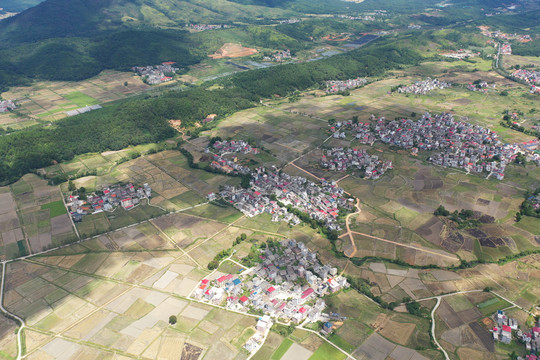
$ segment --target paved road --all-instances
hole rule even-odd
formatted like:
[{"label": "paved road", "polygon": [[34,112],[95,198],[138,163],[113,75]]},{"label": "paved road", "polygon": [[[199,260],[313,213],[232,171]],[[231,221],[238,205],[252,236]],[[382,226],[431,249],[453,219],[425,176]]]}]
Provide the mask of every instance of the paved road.
[{"label": "paved road", "polygon": [[435,332],[435,313],[440,304],[442,296],[438,296],[437,298],[436,296],[437,302],[432,311],[431,314],[432,323],[431,330],[432,337],[439,350],[441,350],[444,355],[446,360],[450,360],[448,353],[444,349],[439,343],[436,337]]}]

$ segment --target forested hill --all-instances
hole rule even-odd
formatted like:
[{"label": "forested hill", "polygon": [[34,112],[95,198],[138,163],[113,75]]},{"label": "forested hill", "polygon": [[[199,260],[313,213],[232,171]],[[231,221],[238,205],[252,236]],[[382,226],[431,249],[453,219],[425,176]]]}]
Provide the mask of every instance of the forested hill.
[{"label": "forested hill", "polygon": [[0,22],[0,41],[4,46],[9,45],[18,44],[24,42],[32,42],[52,38],[70,36],[88,35],[94,32],[104,25],[106,18],[103,10],[111,6],[113,0],[46,0],[38,5],[28,9],[17,15],[4,20]]}]

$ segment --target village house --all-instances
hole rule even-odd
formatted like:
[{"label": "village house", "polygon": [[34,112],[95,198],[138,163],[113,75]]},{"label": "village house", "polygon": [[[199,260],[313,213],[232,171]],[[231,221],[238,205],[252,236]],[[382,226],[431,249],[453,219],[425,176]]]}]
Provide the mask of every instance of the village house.
[{"label": "village house", "polygon": [[9,111],[11,110],[15,110],[17,106],[16,105],[12,100],[1,100],[0,98],[0,113],[4,113]]},{"label": "village house", "polygon": [[125,210],[129,210],[140,204],[141,200],[148,199],[152,196],[152,189],[147,183],[140,187],[136,187],[132,184],[128,184],[123,186],[119,185],[114,185],[102,188],[102,190],[93,193],[87,196],[85,200],[80,199],[79,195],[69,195],[66,199],[66,204],[74,221],[82,221],[83,216],[89,214],[96,214],[104,211],[109,212],[113,211],[120,206]]},{"label": "village house", "polygon": [[424,80],[420,81],[416,81],[415,83],[408,86],[404,86],[397,89],[399,93],[405,93],[420,94],[424,95],[433,90],[438,89],[442,89],[446,88],[451,87],[451,84],[437,79],[432,79],[428,77]]},{"label": "village house", "polygon": [[326,93],[330,94],[339,92],[363,86],[367,83],[367,79],[363,78],[357,78],[355,79],[350,79],[342,81],[334,80],[330,81],[326,81]]},{"label": "village house", "polygon": [[378,155],[369,155],[366,150],[353,148],[333,148],[322,155],[321,166],[332,171],[346,171],[352,168],[356,168],[362,171],[365,178],[368,179],[377,179],[385,173],[388,169],[392,169],[392,162],[379,160]]},{"label": "village house", "polygon": [[171,61],[169,62],[164,62],[160,65],[140,67],[133,67],[132,70],[141,76],[142,80],[146,83],[150,85],[154,85],[173,80],[172,74],[176,73],[180,69],[173,66],[176,63]]}]

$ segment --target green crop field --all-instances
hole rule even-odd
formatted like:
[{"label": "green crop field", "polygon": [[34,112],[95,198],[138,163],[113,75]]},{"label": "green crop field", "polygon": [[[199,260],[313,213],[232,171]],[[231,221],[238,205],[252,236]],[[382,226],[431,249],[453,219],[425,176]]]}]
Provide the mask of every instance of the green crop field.
[{"label": "green crop field", "polygon": [[49,209],[50,211],[50,216],[51,218],[67,213],[66,209],[62,200],[57,201],[42,205],[41,208],[43,210]]},{"label": "green crop field", "polygon": [[272,355],[271,359],[274,360],[280,360],[287,351],[292,345],[293,341],[287,338],[286,338],[275,351]]},{"label": "green crop field", "polygon": [[324,360],[331,359],[340,360],[345,359],[348,357],[333,346],[325,342],[321,345],[309,359],[310,360]]},{"label": "green crop field", "polygon": [[511,304],[506,301],[501,299],[497,297],[490,299],[479,304],[477,306],[480,310],[482,314],[487,316],[492,314],[498,310],[511,306]]}]

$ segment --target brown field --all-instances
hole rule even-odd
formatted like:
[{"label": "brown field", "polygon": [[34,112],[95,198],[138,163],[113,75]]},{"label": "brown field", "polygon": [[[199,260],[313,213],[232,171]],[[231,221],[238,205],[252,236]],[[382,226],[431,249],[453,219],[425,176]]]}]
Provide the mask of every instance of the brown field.
[{"label": "brown field", "polygon": [[403,345],[407,345],[412,334],[416,328],[415,324],[409,323],[401,323],[393,321],[389,318],[382,314],[380,314],[381,319],[377,318],[377,327],[376,331],[383,336],[388,339],[396,343]]},{"label": "brown field", "polygon": [[222,47],[213,54],[208,56],[214,59],[229,58],[234,58],[254,55],[258,52],[256,49],[244,47],[240,44],[229,43],[225,43]]}]

